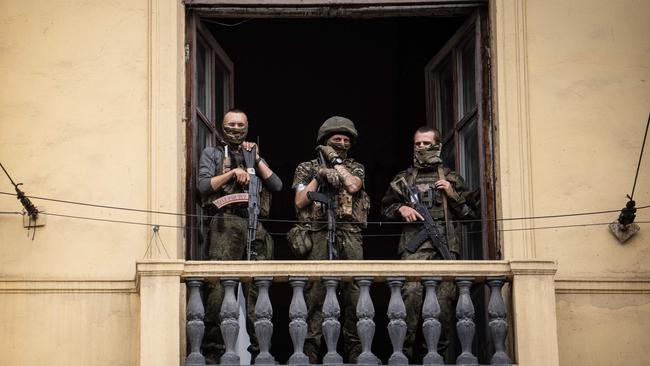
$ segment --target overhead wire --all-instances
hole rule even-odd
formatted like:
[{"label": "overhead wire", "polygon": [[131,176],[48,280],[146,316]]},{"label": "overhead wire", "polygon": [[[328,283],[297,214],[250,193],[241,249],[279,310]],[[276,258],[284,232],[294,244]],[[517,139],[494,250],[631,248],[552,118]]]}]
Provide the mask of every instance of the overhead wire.
[{"label": "overhead wire", "polygon": [[[203,215],[165,211],[151,210],[132,208],[120,206],[108,205],[91,203],[38,196],[26,195],[29,198],[75,205],[90,207],[146,213],[187,217],[204,218],[208,215]],[[595,215],[620,212],[620,209],[607,210],[558,214],[544,215],[525,217],[496,218],[492,219],[488,218],[460,220],[450,220],[454,223],[490,222],[528,220],[558,218]],[[340,224],[357,224],[376,225],[380,226],[385,225],[402,225],[408,223],[397,221],[369,221],[365,222],[349,221],[339,221]],[[294,219],[279,219],[259,218],[260,222],[297,223],[302,222]],[[5,192],[0,191],[0,195],[4,195],[15,196],[15,193]],[[650,205],[636,207],[638,210],[650,208]]]},{"label": "overhead wire", "polygon": [[[48,215],[58,217],[93,221],[135,225],[153,227],[161,227],[179,229],[202,229],[199,227],[192,227],[177,225],[169,225],[154,223],[137,222],[133,221],[100,218],[74,215],[62,214],[50,212],[42,212],[43,215]],[[540,230],[579,227],[583,227],[607,225],[611,223],[608,222],[602,222],[598,223],[586,223],[580,224],[558,225],[531,227],[503,229],[497,229],[497,231],[502,232],[519,231]],[[383,234],[361,234],[365,237],[396,237],[402,235],[397,233],[387,233]],[[269,235],[278,236],[285,236],[287,233],[281,233],[273,232]],[[463,232],[467,234],[477,234],[483,231],[469,231],[469,230]],[[639,221],[638,224],[649,224],[650,221]]]}]

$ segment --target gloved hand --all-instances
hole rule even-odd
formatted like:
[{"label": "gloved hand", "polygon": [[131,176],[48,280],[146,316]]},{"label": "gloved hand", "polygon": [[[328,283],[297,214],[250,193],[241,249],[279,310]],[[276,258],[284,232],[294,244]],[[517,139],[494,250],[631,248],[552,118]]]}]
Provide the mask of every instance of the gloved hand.
[{"label": "gloved hand", "polygon": [[333,187],[337,189],[339,188],[341,184],[338,173],[335,169],[327,168],[320,168],[318,172],[319,176],[323,178],[328,183]]},{"label": "gloved hand", "polygon": [[333,147],[325,145],[320,145],[315,149],[322,151],[325,158],[330,164],[338,163],[342,160],[339,155],[335,150]]}]

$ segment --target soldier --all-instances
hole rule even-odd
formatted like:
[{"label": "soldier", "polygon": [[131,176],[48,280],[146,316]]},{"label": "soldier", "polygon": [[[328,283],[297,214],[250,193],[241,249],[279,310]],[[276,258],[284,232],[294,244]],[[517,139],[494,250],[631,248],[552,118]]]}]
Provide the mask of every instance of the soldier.
[{"label": "soldier", "polygon": [[[245,202],[228,204],[219,209],[212,203],[217,199],[224,196],[244,192],[247,188],[250,179],[243,158],[243,150],[251,151],[256,146],[255,167],[256,173],[263,183],[260,195],[260,216],[267,217],[270,209],[270,192],[281,191],[282,183],[278,176],[271,170],[265,160],[260,158],[259,148],[255,143],[244,141],[248,131],[248,121],[245,113],[237,109],[231,109],[224,115],[222,127],[223,146],[205,148],[201,155],[198,176],[198,189],[201,195],[204,211],[211,216],[209,240],[209,260],[241,260],[247,258],[246,247],[248,216]],[[203,343],[203,354],[211,361],[217,361],[224,350],[219,327],[219,313],[224,294],[223,288],[218,284],[214,284],[209,291],[205,318],[206,332]],[[258,223],[255,238],[251,246],[254,259],[267,260],[273,258],[273,241],[262,225]],[[254,357],[259,352],[253,326],[253,314],[257,292],[254,286],[245,286],[247,305],[247,328],[252,344],[250,350]]]},{"label": "soldier", "polygon": [[[317,152],[326,160],[325,165],[317,159],[301,163],[296,169],[293,182],[295,193],[295,205],[300,223],[289,232],[289,240],[297,256],[311,260],[325,260],[329,258],[327,234],[327,207],[320,203],[311,201],[308,196],[308,192],[315,192],[322,188],[331,189],[336,201],[336,240],[332,249],[336,259],[363,260],[361,229],[366,220],[369,207],[369,199],[364,190],[365,171],[363,165],[348,156],[348,152],[358,135],[353,122],[347,118],[335,116],[326,120],[319,129],[317,139]],[[316,363],[321,343],[322,307],[324,299],[324,288],[319,284],[308,284],[306,298],[309,328],[304,350],[311,363]],[[356,306],[359,290],[355,284],[344,284],[343,289],[343,309],[344,319],[343,330],[345,352],[350,363],[355,362],[361,350],[356,330]]]},{"label": "soldier", "polygon": [[[413,223],[425,219],[412,207],[403,183],[417,187],[420,200],[427,208],[441,234],[445,236],[452,259],[458,259],[460,252],[459,241],[450,219],[468,219],[473,217],[473,212],[465,202],[465,190],[463,178],[443,165],[440,155],[441,151],[440,135],[437,130],[426,126],[418,129],[414,135],[414,158],[412,167],[397,174],[382,200],[382,213],[385,218]],[[422,286],[416,282],[407,282],[403,289],[404,300],[407,312],[407,323],[408,329],[404,345],[404,353],[410,360],[414,356],[413,347],[422,308]],[[404,260],[438,260],[443,259],[442,255],[429,240],[424,241],[414,252],[407,251],[407,245],[423,227],[419,224],[415,225],[404,225],[399,243],[399,255]],[[443,355],[447,348],[453,327],[454,302],[456,297],[456,288],[451,282],[445,282],[439,287],[438,298],[441,308],[441,320],[443,331],[438,351]]]}]

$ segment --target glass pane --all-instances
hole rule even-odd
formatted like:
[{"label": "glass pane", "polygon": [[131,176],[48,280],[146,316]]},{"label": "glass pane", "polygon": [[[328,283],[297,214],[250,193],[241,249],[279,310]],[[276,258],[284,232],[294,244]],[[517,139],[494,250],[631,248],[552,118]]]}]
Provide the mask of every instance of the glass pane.
[{"label": "glass pane", "polygon": [[460,93],[462,97],[462,114],[468,113],[475,107],[476,103],[475,67],[476,63],[475,58],[475,44],[474,37],[472,37],[462,46],[461,53],[461,91]]},{"label": "glass pane", "polygon": [[[480,187],[480,179],[477,124],[477,120],[473,118],[460,132],[460,157],[459,162],[461,167],[460,172],[465,181],[466,189],[469,193]],[[483,259],[482,246],[482,226],[480,222],[471,222],[463,225],[461,233],[463,252],[463,259]],[[479,211],[475,214],[480,215]]]},{"label": "glass pane", "polygon": [[[197,247],[195,247],[196,252],[192,253],[195,257],[194,259],[207,259],[207,238],[202,237],[206,231],[204,227],[209,224],[209,218],[202,217],[198,217],[194,222],[196,223],[192,229],[195,233],[194,237],[197,237]],[[205,125],[200,118],[201,117],[196,116],[197,122],[197,135],[195,149],[196,159],[195,163],[197,172],[201,154],[206,147],[213,146],[212,139],[212,133]],[[196,202],[194,214],[198,215],[202,215],[201,200],[198,193],[195,188]]]},{"label": "glass pane", "polygon": [[227,80],[227,72],[222,64],[217,62],[215,69],[216,73],[215,77],[216,91],[217,95],[215,97],[215,116],[217,123],[221,122],[222,118],[225,113],[225,96],[227,92],[228,87]]},{"label": "glass pane", "polygon": [[478,188],[480,185],[479,158],[478,147],[477,121],[473,118],[460,132],[460,157],[461,175],[464,177],[467,188],[471,190]]},{"label": "glass pane", "polygon": [[453,170],[456,170],[456,151],[454,141],[452,138],[448,143],[443,144],[443,147],[441,155],[445,166],[446,166]]},{"label": "glass pane", "polygon": [[203,43],[199,41],[197,44],[197,60],[196,75],[198,91],[197,89],[198,108],[206,117],[211,118],[210,111],[211,113],[210,92],[210,84],[209,59],[209,55]]},{"label": "glass pane", "polygon": [[438,126],[440,127],[443,139],[453,132],[454,122],[453,93],[454,89],[453,82],[453,73],[450,61],[446,62],[441,68],[438,74],[438,94],[436,106],[437,106]]}]

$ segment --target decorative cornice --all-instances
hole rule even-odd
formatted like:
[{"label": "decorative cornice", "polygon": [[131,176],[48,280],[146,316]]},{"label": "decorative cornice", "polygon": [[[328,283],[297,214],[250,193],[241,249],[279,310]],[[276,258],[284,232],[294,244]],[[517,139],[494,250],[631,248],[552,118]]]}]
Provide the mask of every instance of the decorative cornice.
[{"label": "decorative cornice", "polygon": [[553,276],[557,271],[557,264],[555,261],[547,260],[511,260],[510,263],[511,270],[513,275],[536,275]]}]

